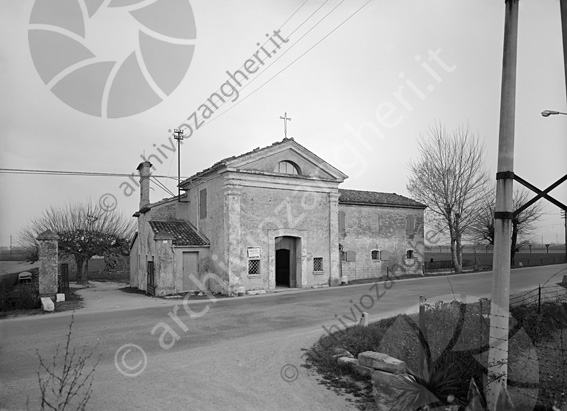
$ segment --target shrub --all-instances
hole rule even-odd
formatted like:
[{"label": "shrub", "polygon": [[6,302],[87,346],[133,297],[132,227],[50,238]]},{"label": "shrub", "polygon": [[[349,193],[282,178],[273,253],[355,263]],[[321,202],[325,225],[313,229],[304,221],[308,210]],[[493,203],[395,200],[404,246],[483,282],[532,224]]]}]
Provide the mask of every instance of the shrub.
[{"label": "shrub", "polygon": [[35,309],[40,307],[39,294],[37,284],[33,283],[28,283],[24,284],[18,284],[14,286],[0,286],[0,311],[8,311],[20,309]]}]

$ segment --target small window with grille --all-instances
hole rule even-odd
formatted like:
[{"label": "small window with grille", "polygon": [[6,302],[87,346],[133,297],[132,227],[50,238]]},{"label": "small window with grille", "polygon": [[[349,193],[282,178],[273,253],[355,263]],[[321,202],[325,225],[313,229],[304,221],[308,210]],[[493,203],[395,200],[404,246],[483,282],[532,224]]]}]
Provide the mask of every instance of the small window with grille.
[{"label": "small window with grille", "polygon": [[252,259],[248,260],[248,274],[251,275],[256,275],[260,274],[260,260],[258,259]]},{"label": "small window with grille", "polygon": [[372,260],[375,261],[380,261],[381,259],[381,251],[379,250],[372,250],[371,255]]},{"label": "small window with grille", "polygon": [[317,257],[313,258],[313,270],[316,272],[322,272],[323,270],[323,258],[321,257]]}]

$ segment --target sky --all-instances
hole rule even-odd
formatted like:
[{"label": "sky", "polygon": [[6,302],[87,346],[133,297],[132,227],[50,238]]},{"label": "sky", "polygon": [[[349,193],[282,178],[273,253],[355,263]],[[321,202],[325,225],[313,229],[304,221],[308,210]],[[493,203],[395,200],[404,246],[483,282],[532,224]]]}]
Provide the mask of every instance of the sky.
[{"label": "sky", "polygon": [[[283,114],[289,115],[288,135],[350,177],[340,187],[407,195],[408,161],[418,156],[417,142],[435,122],[451,130],[464,124],[485,143],[485,166],[493,177],[496,173],[505,1],[471,0],[239,0],[0,0],[0,169],[56,170],[120,174],[124,176],[78,176],[0,173],[0,247],[15,243],[21,229],[47,207],[90,199],[110,204],[128,217],[137,210],[139,195],[129,177],[141,161],[153,154],[154,173],[172,192],[176,192],[177,162],[172,131],[182,125],[186,136],[181,147],[181,175],[187,177],[219,160],[274,143],[284,138]],[[567,112],[559,7],[559,0],[521,0],[519,23],[514,172],[543,190],[566,173],[567,116],[541,117],[542,109]],[[564,228],[559,209],[549,203],[533,241],[548,243],[564,243]],[[560,201],[567,202],[567,183],[549,193]],[[150,196],[154,202],[170,195],[154,183]],[[225,104],[211,97],[215,92],[222,96]]]}]

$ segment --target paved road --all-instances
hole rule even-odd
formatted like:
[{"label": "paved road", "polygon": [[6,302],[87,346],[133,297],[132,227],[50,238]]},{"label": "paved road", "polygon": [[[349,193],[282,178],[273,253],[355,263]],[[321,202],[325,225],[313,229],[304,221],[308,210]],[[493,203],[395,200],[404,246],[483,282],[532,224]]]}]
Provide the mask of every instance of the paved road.
[{"label": "paved road", "polygon": [[[186,308],[199,316],[190,319],[181,302],[171,302],[170,306],[107,312],[76,313],[73,337],[77,345],[93,348],[102,359],[97,369],[91,406],[99,410],[235,410],[356,409],[347,397],[338,397],[317,383],[316,378],[303,368],[302,349],[310,346],[326,329],[336,330],[352,324],[360,318],[358,307],[369,313],[372,320],[405,310],[416,303],[420,294],[432,301],[464,295],[478,297],[489,296],[491,286],[491,273],[480,273],[303,291],[282,294],[190,303]],[[33,410],[38,396],[36,347],[46,358],[63,339],[70,321],[69,312],[0,321],[0,408],[24,409],[28,396]],[[517,269],[512,272],[512,293],[530,289],[539,283],[558,282],[567,271],[567,264],[534,268]],[[115,365],[115,354],[119,348],[128,343],[138,344],[146,354],[147,366],[139,376],[132,378],[119,373]],[[119,365],[123,357],[132,374],[138,369],[131,369],[143,359],[142,354],[133,350],[124,357],[118,354]]]}]

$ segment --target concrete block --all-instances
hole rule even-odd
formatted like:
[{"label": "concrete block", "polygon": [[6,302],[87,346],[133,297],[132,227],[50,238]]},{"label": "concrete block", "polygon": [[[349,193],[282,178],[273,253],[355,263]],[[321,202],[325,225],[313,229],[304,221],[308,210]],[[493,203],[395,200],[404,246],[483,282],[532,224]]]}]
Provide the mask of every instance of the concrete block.
[{"label": "concrete block", "polygon": [[53,301],[48,297],[41,297],[42,310],[49,312],[55,311],[54,310],[55,307]]},{"label": "concrete block", "polygon": [[350,357],[339,357],[337,360],[338,364],[345,365],[349,365],[354,364],[352,363],[358,364],[358,360],[354,358]]},{"label": "concrete block", "polygon": [[354,356],[348,350],[341,348],[335,347],[332,355],[334,358],[345,357],[354,358]]},{"label": "concrete block", "polygon": [[246,293],[248,295],[256,295],[265,294],[266,292],[266,291],[262,289],[263,290],[247,290]]},{"label": "concrete block", "polygon": [[353,358],[345,357],[340,357],[342,358],[338,358],[337,362],[340,364],[344,364],[349,366],[354,372],[360,375],[370,377],[375,370],[371,368],[360,365],[357,359]]},{"label": "concrete block", "polygon": [[376,370],[372,373],[371,378],[375,400],[378,407],[378,409],[386,409],[392,411],[407,411],[402,409],[397,400],[402,393],[407,393],[407,389],[404,389],[404,383],[403,376],[382,371]]},{"label": "concrete block", "polygon": [[64,302],[66,297],[64,293],[57,293],[56,296],[56,302]]},{"label": "concrete block", "polygon": [[359,354],[358,356],[359,364],[368,367],[372,368],[376,370],[384,371],[395,374],[402,374],[406,373],[406,364],[402,361],[385,354],[371,351],[367,351]]}]

